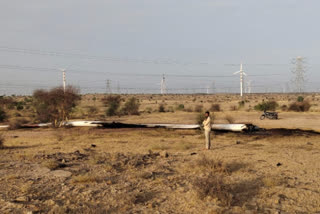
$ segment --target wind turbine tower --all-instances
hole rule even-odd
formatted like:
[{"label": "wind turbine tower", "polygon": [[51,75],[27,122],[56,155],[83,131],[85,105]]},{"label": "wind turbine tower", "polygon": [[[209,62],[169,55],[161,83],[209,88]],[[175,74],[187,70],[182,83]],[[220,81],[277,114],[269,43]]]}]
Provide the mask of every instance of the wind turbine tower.
[{"label": "wind turbine tower", "polygon": [[66,69],[61,69],[63,78],[63,89],[65,93],[66,90]]},{"label": "wind turbine tower", "polygon": [[235,72],[234,75],[236,74],[240,74],[240,96],[243,97],[244,85],[244,76],[248,75],[243,71],[243,66],[241,62],[240,67],[240,71]]},{"label": "wind turbine tower", "polygon": [[164,94],[166,94],[166,82],[164,81],[166,81],[164,73],[161,81],[161,92],[162,96]]}]

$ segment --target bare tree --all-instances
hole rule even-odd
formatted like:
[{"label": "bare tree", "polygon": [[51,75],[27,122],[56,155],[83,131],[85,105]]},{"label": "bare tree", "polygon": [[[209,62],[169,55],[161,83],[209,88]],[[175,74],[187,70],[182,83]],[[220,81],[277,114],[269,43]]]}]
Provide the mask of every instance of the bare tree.
[{"label": "bare tree", "polygon": [[63,87],[54,88],[49,91],[43,90],[36,90],[33,94],[34,100],[33,104],[36,112],[38,116],[38,120],[41,122],[51,122],[54,127],[60,127],[64,121],[67,121],[73,108],[76,107],[77,103],[80,99],[79,90],[71,86],[68,86],[65,91]]}]

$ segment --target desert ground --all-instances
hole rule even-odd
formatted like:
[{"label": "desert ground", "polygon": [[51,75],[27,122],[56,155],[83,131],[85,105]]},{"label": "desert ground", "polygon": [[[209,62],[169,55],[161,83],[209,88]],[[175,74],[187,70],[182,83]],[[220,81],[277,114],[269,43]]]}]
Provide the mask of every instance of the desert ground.
[{"label": "desert ground", "polygon": [[[106,117],[105,108],[100,101],[106,95],[83,95],[80,105],[74,110],[71,120],[81,119],[114,121],[129,123],[171,123],[196,124],[198,114],[211,108],[211,104],[219,104],[220,110],[211,110],[214,123],[252,123],[265,130],[252,133],[215,132],[212,136],[212,150],[204,150],[204,136],[202,130],[137,129],[69,128],[53,128],[0,130],[4,145],[0,152],[0,213],[7,213],[320,213],[320,133],[320,94],[304,94],[304,99],[311,103],[311,109],[306,112],[287,111],[286,107],[296,100],[298,95],[294,94],[255,94],[246,96],[241,106],[239,95],[220,95],[122,95],[123,99],[134,96],[140,100],[140,115]],[[254,109],[255,104],[272,99],[278,103],[279,120],[259,120],[261,112]],[[12,118],[24,118],[32,121],[33,115],[31,108],[22,111],[12,110],[9,113]],[[157,111],[161,103],[165,108],[165,112]],[[184,105],[183,109],[179,107],[180,103]],[[21,96],[15,99],[26,99]]]}]

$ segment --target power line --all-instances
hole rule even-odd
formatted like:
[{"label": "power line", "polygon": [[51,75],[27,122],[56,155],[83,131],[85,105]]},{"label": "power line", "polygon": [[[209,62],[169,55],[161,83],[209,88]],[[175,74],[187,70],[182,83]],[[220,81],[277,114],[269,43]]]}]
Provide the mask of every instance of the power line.
[{"label": "power line", "polygon": [[[161,76],[159,74],[141,73],[123,73],[119,72],[115,73],[104,71],[87,70],[77,69],[68,68],[68,72],[78,73],[85,72],[95,73],[106,74],[117,76],[149,76],[157,77]],[[13,70],[21,70],[19,71],[26,70],[31,71],[56,72],[60,70],[56,68],[41,67],[29,66],[12,65],[8,65],[0,64],[0,68],[8,69]],[[232,75],[198,75],[178,74],[168,74],[166,76],[171,77],[175,77],[196,78],[234,78],[234,76]],[[281,74],[258,74],[256,75],[249,75],[252,77],[257,77],[276,76],[281,76]]]},{"label": "power line", "polygon": [[[185,66],[194,65],[209,65],[236,66],[240,65],[236,63],[221,63],[221,64],[205,62],[183,62],[179,60],[170,58],[166,59],[154,59],[132,58],[125,57],[103,56],[93,55],[77,53],[69,53],[58,51],[53,51],[34,49],[23,48],[19,48],[7,46],[0,46],[0,52],[18,53],[23,54],[36,55],[56,57],[64,57],[77,58],[93,60],[101,60],[114,62],[131,63],[153,64],[158,65],[181,65]],[[288,64],[284,63],[283,64],[279,63],[278,64],[274,63],[251,63],[243,65],[264,66],[268,67],[273,66],[288,66]]]}]

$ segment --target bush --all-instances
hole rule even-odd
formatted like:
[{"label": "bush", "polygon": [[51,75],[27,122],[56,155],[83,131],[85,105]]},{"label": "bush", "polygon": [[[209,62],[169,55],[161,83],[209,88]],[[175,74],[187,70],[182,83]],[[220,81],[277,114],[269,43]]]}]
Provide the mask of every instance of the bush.
[{"label": "bush", "polygon": [[286,105],[282,105],[281,108],[282,111],[287,111],[288,110],[288,106]]},{"label": "bush", "polygon": [[35,109],[37,116],[37,120],[41,122],[51,122],[55,128],[56,127],[61,126],[63,121],[67,121],[73,109],[76,107],[77,103],[81,98],[78,89],[71,86],[68,86],[65,91],[62,87],[54,88],[49,91],[43,90],[38,90],[34,91],[33,96],[33,105]]},{"label": "bush", "polygon": [[241,100],[243,101],[239,101],[238,103],[238,107],[239,109],[244,107],[245,105],[245,101]]},{"label": "bush", "polygon": [[203,111],[203,105],[196,105],[194,111],[199,113]]},{"label": "bush", "polygon": [[96,115],[98,112],[98,108],[95,106],[89,106],[88,109],[88,114],[92,115]]},{"label": "bush", "polygon": [[162,104],[160,104],[158,110],[160,112],[165,112],[165,106]]},{"label": "bush", "polygon": [[279,106],[277,102],[275,101],[266,101],[268,102],[264,102],[260,103],[254,107],[255,110],[260,111],[275,111],[278,106]]},{"label": "bush", "polygon": [[289,111],[302,112],[310,111],[308,110],[311,108],[311,104],[307,101],[302,101],[304,102],[298,102],[292,103],[289,107]]},{"label": "bush", "polygon": [[221,109],[220,110],[220,105],[218,104],[212,104],[210,110],[211,111],[215,112],[219,112]]},{"label": "bush", "polygon": [[1,132],[0,134],[0,149],[4,147],[5,138],[3,134]]},{"label": "bush", "polygon": [[304,97],[300,96],[298,96],[297,101],[298,102],[303,102],[304,101]]},{"label": "bush", "polygon": [[138,99],[137,99],[134,97],[133,97],[129,99],[125,104],[121,111],[124,115],[139,115],[139,109],[140,105]]},{"label": "bush", "polygon": [[106,113],[107,116],[113,116],[118,114],[119,106],[120,108],[121,99],[120,95],[109,95],[109,96],[102,99],[102,101],[107,108]]},{"label": "bush", "polygon": [[3,122],[7,117],[6,112],[2,109],[0,107],[0,122]]},{"label": "bush", "polygon": [[213,198],[217,199],[221,202],[223,206],[230,206],[230,205],[232,201],[232,189],[229,185],[225,183],[225,176],[224,176],[220,174],[215,174],[211,172],[207,175],[203,177],[196,178],[193,182],[194,189],[196,190],[198,197],[202,200],[209,196]]},{"label": "bush", "polygon": [[197,124],[201,126],[202,126],[202,124],[205,119],[205,114],[202,112],[201,112],[197,115],[196,122]]},{"label": "bush", "polygon": [[184,104],[179,104],[176,109],[181,111],[184,110],[185,107]]},{"label": "bush", "polygon": [[16,105],[16,109],[19,111],[24,109],[24,103],[22,102],[17,102]]},{"label": "bush", "polygon": [[12,130],[19,129],[23,126],[22,125],[29,123],[27,122],[30,122],[25,119],[12,119],[14,120],[10,120],[9,123],[9,129]]}]

